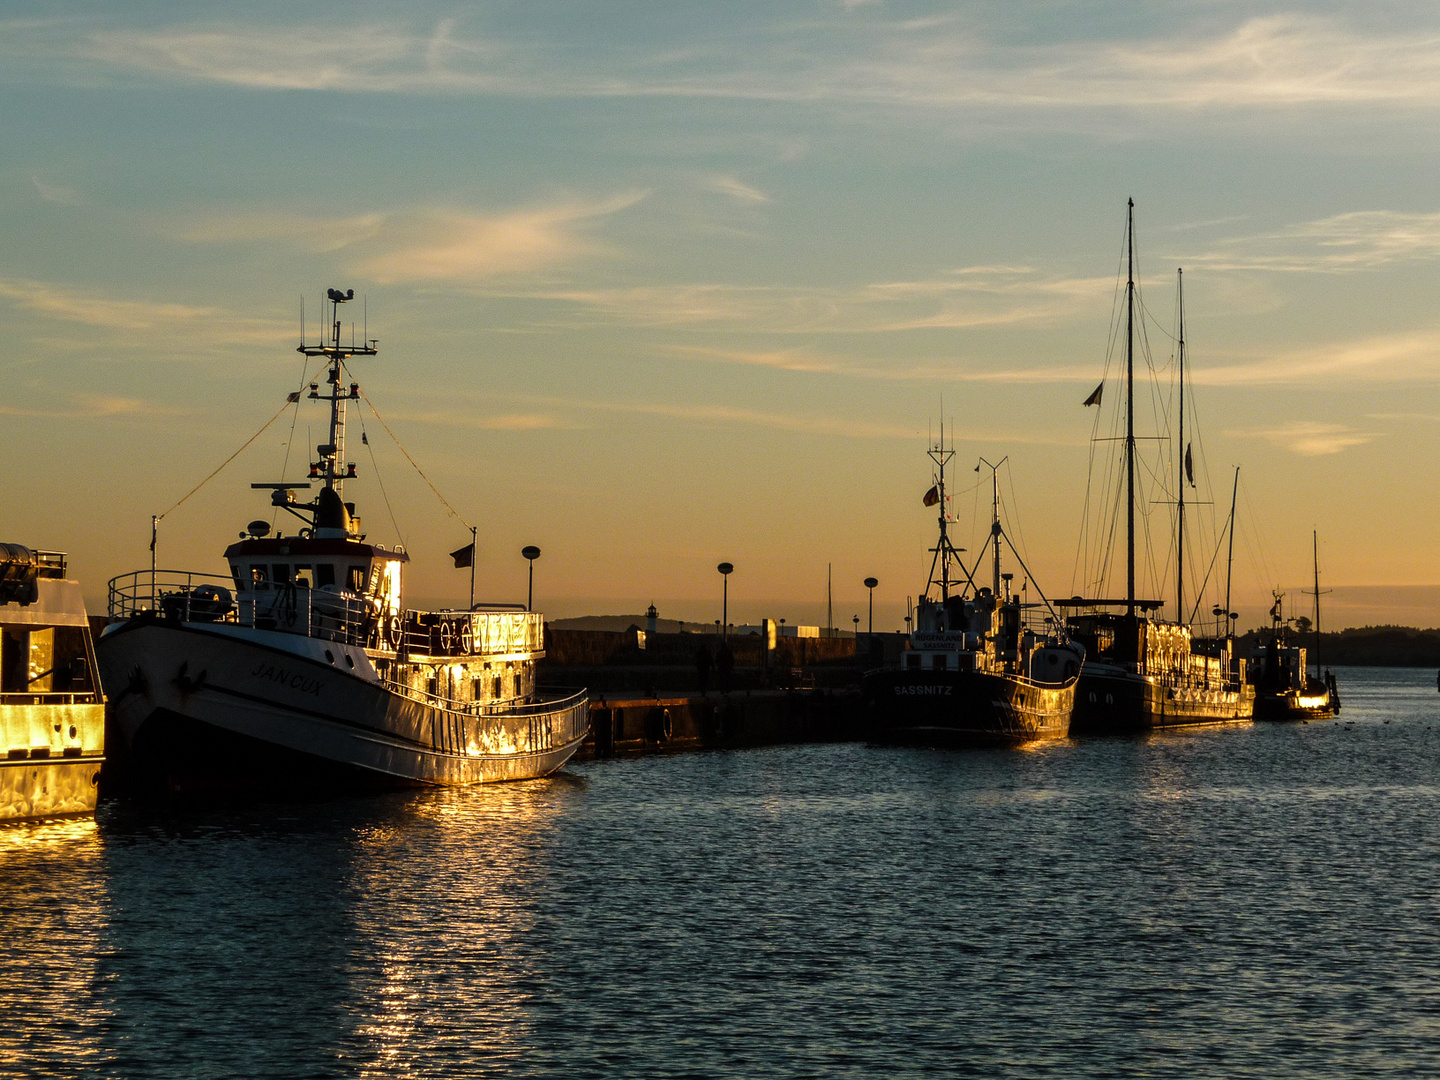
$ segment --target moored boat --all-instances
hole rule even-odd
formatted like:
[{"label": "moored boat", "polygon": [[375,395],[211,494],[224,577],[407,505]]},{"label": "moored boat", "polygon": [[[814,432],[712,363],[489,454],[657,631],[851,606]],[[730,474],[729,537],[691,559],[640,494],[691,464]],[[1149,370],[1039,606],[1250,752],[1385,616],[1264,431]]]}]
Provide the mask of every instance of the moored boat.
[{"label": "moored boat", "polygon": [[[1245,660],[1235,658],[1227,601],[1225,632],[1203,645],[1193,640],[1184,595],[1184,489],[1188,478],[1193,483],[1190,449],[1184,438],[1185,400],[1183,299],[1180,304],[1178,343],[1181,430],[1179,435],[1176,548],[1176,620],[1164,621],[1157,616],[1165,602],[1139,596],[1136,584],[1137,439],[1134,420],[1134,368],[1137,307],[1135,269],[1134,202],[1128,201],[1126,227],[1127,262],[1125,348],[1123,466],[1126,527],[1126,587],[1124,599],[1076,597],[1056,603],[1073,611],[1066,622],[1070,633],[1086,647],[1086,659],[1077,690],[1072,728],[1077,734],[1131,733],[1163,728],[1247,721],[1253,714],[1253,690],[1245,680]],[[1085,404],[1100,404],[1102,384]]]},{"label": "moored boat", "polygon": [[152,570],[135,572],[110,581],[109,624],[96,645],[100,666],[112,689],[112,708],[130,786],[169,789],[276,787],[299,792],[322,786],[464,785],[544,776],[564,766],[588,732],[587,695],[582,691],[540,691],[535,684],[535,663],[543,654],[543,618],[525,605],[476,605],[460,610],[422,611],[403,607],[402,576],[410,557],[402,547],[369,542],[342,485],[357,472],[345,459],[345,403],[361,398],[358,384],[344,380],[350,356],[376,354],[374,343],[342,345],[338,306],[354,295],[331,290],[333,336],[300,350],[327,365],[326,391],[312,381],[309,398],[329,403],[329,435],[309,473],[320,484],[315,500],[300,504],[295,493],[310,483],[253,484],[271,492],[271,504],[305,523],[295,536],[285,536],[258,519],[225,552],[229,575]]},{"label": "moored boat", "polygon": [[913,613],[909,639],[896,667],[873,670],[864,677],[864,690],[871,717],[868,734],[876,741],[929,745],[978,746],[1012,746],[1068,736],[1074,695],[1085,650],[1065,636],[1054,614],[1040,633],[1027,625],[1027,615],[1042,605],[1025,603],[1012,592],[1013,574],[1001,572],[1000,546],[1005,534],[1000,522],[998,492],[992,467],[992,509],[993,579],[991,587],[978,587],[949,538],[945,469],[954,452],[945,448],[943,440],[928,453],[937,466],[936,484],[926,496],[926,505],[939,505],[939,536],[926,589]]},{"label": "moored boat", "polygon": [[105,748],[104,700],[97,679],[93,644],[80,583],[68,578],[65,553],[33,550],[17,544],[0,544],[0,733],[6,753],[0,763],[0,822],[94,813]]},{"label": "moored boat", "polygon": [[[1255,691],[1255,719],[1286,721],[1295,720],[1330,719],[1340,711],[1340,700],[1334,674],[1322,670],[1318,660],[1320,601],[1318,558],[1318,531],[1312,537],[1314,556],[1314,617],[1311,621],[1317,648],[1309,656],[1284,616],[1284,593],[1275,590],[1271,613],[1272,625],[1268,641],[1251,656],[1250,675]],[[1315,659],[1315,675],[1310,674],[1309,659]]]}]

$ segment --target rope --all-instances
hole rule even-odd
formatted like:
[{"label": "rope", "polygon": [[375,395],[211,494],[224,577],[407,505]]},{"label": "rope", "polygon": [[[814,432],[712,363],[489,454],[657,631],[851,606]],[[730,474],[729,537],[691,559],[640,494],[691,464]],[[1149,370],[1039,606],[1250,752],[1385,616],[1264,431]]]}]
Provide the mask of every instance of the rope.
[{"label": "rope", "polygon": [[264,433],[286,410],[292,402],[287,398],[286,402],[265,424],[262,428],[258,431],[199,484],[163,513],[156,518],[157,522],[163,519],[185,502],[202,488]]},{"label": "rope", "polygon": [[360,420],[362,431],[362,443],[369,453],[374,473],[393,526],[402,543],[405,543],[405,538],[398,524],[380,473],[376,459],[365,428],[362,413]]},{"label": "rope", "polygon": [[449,502],[423,471],[379,414],[368,396],[362,399],[393,441],[421,478],[425,481],[432,491],[448,510],[454,516],[468,529],[473,528],[470,524]]}]

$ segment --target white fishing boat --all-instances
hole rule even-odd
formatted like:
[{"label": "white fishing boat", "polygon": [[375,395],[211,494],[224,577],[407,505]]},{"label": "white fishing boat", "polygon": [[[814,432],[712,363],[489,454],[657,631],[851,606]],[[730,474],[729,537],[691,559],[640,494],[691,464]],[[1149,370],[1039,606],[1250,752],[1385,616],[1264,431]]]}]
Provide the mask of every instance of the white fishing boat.
[{"label": "white fishing boat", "polygon": [[541,777],[562,768],[589,731],[585,691],[541,691],[535,684],[536,663],[544,649],[542,616],[525,605],[473,605],[466,609],[423,611],[404,607],[401,582],[409,558],[403,547],[369,542],[342,488],[357,468],[345,459],[346,404],[360,398],[359,385],[347,380],[347,359],[376,354],[375,341],[342,344],[339,307],[354,295],[331,289],[331,328],[320,345],[301,345],[300,352],[325,364],[326,383],[311,382],[308,398],[329,403],[329,434],[309,472],[319,489],[310,503],[295,495],[311,483],[252,484],[271,493],[272,505],[304,522],[294,536],[277,532],[264,520],[253,521],[225,553],[229,576],[150,569],[110,581],[109,623],[96,646],[122,745],[113,748],[120,770],[136,784],[177,789],[256,786],[306,789],[318,785],[463,785]]}]

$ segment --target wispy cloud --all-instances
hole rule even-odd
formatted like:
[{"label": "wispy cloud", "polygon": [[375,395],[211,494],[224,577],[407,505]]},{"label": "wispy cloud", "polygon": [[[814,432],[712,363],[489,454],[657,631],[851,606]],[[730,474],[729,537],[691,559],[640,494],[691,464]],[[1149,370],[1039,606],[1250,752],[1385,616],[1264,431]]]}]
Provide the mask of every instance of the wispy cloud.
[{"label": "wispy cloud", "polygon": [[735,176],[727,174],[706,176],[702,181],[701,187],[730,197],[741,202],[755,204],[763,204],[771,201],[770,196],[752,185],[746,183]]},{"label": "wispy cloud", "polygon": [[1234,437],[1259,437],[1302,456],[1320,456],[1337,454],[1349,448],[1367,444],[1377,436],[1373,433],[1358,431],[1346,425],[1316,422],[1296,421],[1277,428],[1243,432],[1226,432]]},{"label": "wispy cloud", "polygon": [[68,406],[46,408],[0,404],[0,415],[47,419],[106,419],[164,417],[180,415],[182,410],[155,402],[129,397],[86,394],[70,395]]},{"label": "wispy cloud", "polygon": [[1440,372],[1440,330],[1424,330],[1368,338],[1355,341],[1327,343],[1313,347],[1246,358],[1230,364],[1194,367],[1193,374],[1194,383],[1217,386],[1237,386],[1362,379],[1368,382],[1404,382],[1434,379]]},{"label": "wispy cloud", "polygon": [[869,363],[819,354],[807,348],[751,351],[709,347],[676,345],[669,349],[674,355],[712,362],[771,368],[785,371],[895,382],[923,381],[1017,383],[1051,383],[1061,381],[1087,381],[1096,378],[1094,365],[1071,365],[1025,368],[990,368],[951,360],[917,364],[893,365],[874,360]]},{"label": "wispy cloud", "polygon": [[342,253],[351,271],[384,285],[408,282],[468,282],[521,275],[560,266],[608,250],[589,233],[597,221],[637,204],[647,193],[633,190],[597,200],[570,200],[490,214],[458,209],[424,208],[335,217],[282,210],[214,213],[182,226],[175,235],[193,243],[237,243],[286,241],[307,250]]},{"label": "wispy cloud", "polygon": [[94,292],[40,281],[10,278],[0,280],[0,300],[7,300],[24,310],[51,320],[129,333],[146,334],[131,344],[148,347],[153,343],[155,333],[178,335],[223,325],[228,341],[271,343],[294,336],[294,327],[277,321],[237,315],[216,307],[141,300],[118,299]]},{"label": "wispy cloud", "polygon": [[463,428],[502,431],[573,430],[583,429],[585,425],[550,413],[515,413],[483,415],[452,409],[438,410],[402,410],[393,414],[392,419],[411,423],[439,425],[449,428]]},{"label": "wispy cloud", "polygon": [[1145,40],[1079,41],[1023,47],[985,39],[959,17],[893,21],[880,9],[819,20],[777,21],[731,43],[702,40],[595,50],[585,41],[509,41],[467,32],[453,19],[422,27],[394,20],[347,27],[313,24],[274,27],[212,23],[139,30],[99,27],[76,31],[74,23],[10,22],[0,36],[4,55],[63,66],[74,80],[125,73],[160,79],[216,83],[263,90],[301,89],[380,93],[699,97],[874,104],[949,110],[957,105],[1014,109],[1112,108],[1135,111],[1311,105],[1384,105],[1434,108],[1440,99],[1440,36],[1431,30],[1368,34],[1331,19],[1290,15],[1253,18],[1220,32],[1181,31]]},{"label": "wispy cloud", "polygon": [[1440,213],[1407,213],[1385,210],[1349,212],[1256,235],[1228,239],[1219,243],[1214,251],[1183,257],[1187,268],[1203,267],[1213,271],[1262,271],[1308,273],[1340,273],[1375,269],[1403,261],[1432,260],[1440,256]]},{"label": "wispy cloud", "polygon": [[32,185],[41,199],[47,202],[59,205],[70,206],[80,205],[83,201],[83,195],[74,187],[65,183],[55,182],[38,175],[32,175],[31,179]]},{"label": "wispy cloud", "polygon": [[716,284],[647,285],[627,287],[504,291],[496,295],[563,302],[599,322],[647,326],[727,327],[776,333],[848,332],[873,333],[926,329],[948,329],[1052,323],[1105,307],[1115,284],[1112,279],[1048,277],[1026,268],[966,267],[934,279],[876,283],[847,287],[781,286],[747,286]]}]

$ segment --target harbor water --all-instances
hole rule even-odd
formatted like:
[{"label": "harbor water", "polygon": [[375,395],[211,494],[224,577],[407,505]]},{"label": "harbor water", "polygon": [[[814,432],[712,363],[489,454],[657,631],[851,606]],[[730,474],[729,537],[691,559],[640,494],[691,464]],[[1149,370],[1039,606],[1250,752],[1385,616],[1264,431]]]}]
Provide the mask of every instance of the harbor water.
[{"label": "harbor water", "polygon": [[1440,703],[1433,670],[1342,669],[1343,718],[1323,723],[1243,725],[1142,738],[1069,741],[1018,751],[937,751],[834,744],[584,762],[548,780],[475,788],[202,807],[103,805],[96,819],[0,830],[0,1074],[42,1077],[648,1077],[1043,1076],[1331,1077],[1440,1075]]}]

